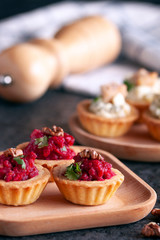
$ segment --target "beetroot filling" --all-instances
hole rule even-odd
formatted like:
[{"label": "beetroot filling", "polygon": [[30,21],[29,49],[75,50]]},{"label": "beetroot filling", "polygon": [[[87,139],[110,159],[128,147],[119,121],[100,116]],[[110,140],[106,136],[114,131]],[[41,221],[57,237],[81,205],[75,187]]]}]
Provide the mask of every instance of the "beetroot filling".
[{"label": "beetroot filling", "polygon": [[[27,154],[32,151],[36,153],[37,157],[37,159],[52,160],[71,159],[75,156],[75,152],[72,149],[68,148],[74,144],[74,137],[64,132],[64,136],[51,136],[44,133],[40,130],[39,129],[35,129],[31,134],[30,138],[31,138],[30,142],[24,150],[24,153]],[[41,138],[45,141],[43,145],[38,145],[37,142]]]},{"label": "beetroot filling", "polygon": [[1,180],[5,180],[6,182],[13,181],[22,181],[30,179],[38,175],[38,170],[34,164],[34,162],[36,158],[36,154],[32,152],[22,158],[24,162],[25,166],[25,168],[23,169],[21,164],[19,164],[14,160],[13,156],[10,156],[6,157],[3,153],[0,157],[0,178]]},{"label": "beetroot filling", "polygon": [[115,173],[111,170],[112,166],[109,162],[108,164],[104,159],[101,160],[97,159],[85,158],[81,158],[79,154],[78,155],[74,157],[75,162],[80,164],[81,174],[79,180],[88,181],[104,181],[104,180],[112,178],[114,175],[115,177]]}]

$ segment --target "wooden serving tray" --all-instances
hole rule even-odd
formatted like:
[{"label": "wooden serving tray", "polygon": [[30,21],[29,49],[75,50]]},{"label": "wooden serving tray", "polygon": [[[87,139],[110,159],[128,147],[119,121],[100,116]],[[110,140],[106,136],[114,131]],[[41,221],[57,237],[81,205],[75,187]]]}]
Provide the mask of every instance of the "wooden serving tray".
[{"label": "wooden serving tray", "polygon": [[[115,225],[131,223],[139,220],[145,217],[151,210],[154,206],[156,201],[156,193],[152,188],[129,169],[115,157],[109,153],[102,150],[96,149],[99,153],[103,155],[106,160],[110,159],[110,163],[124,174],[125,180],[115,194],[106,204],[97,206],[82,206],[73,204],[64,199],[57,188],[55,183],[49,183],[39,199],[33,204],[26,206],[14,207],[10,206],[0,205],[0,235],[16,236],[20,236],[38,234],[71,230]],[[87,147],[74,147],[75,151],[80,151]]]},{"label": "wooden serving tray", "polygon": [[147,128],[144,124],[137,124],[133,125],[128,133],[123,136],[114,138],[105,138],[94,135],[84,130],[79,121],[78,118],[77,113],[70,117],[69,124],[71,130],[77,141],[83,145],[100,148],[109,152],[121,159],[149,162],[160,162],[160,143],[152,138],[149,134]]}]

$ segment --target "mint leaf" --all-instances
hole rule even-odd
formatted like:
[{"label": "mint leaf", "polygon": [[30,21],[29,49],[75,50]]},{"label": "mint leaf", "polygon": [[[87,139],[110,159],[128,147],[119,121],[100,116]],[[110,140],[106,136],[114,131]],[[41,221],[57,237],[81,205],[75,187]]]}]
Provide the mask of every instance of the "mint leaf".
[{"label": "mint leaf", "polygon": [[134,88],[135,85],[128,80],[126,78],[126,81],[125,79],[123,83],[127,86],[127,90],[129,91],[133,88]]},{"label": "mint leaf", "polygon": [[80,163],[78,163],[80,164],[76,163],[75,170],[78,174],[81,174]]},{"label": "mint leaf", "polygon": [[47,136],[43,136],[43,137],[35,139],[35,144],[38,145],[38,148],[42,148],[46,146],[48,146],[48,140]]},{"label": "mint leaf", "polygon": [[64,145],[61,149],[61,151],[67,151],[66,147]]},{"label": "mint leaf", "polygon": [[19,164],[21,165],[22,169],[25,169],[26,167],[26,165],[23,159],[21,159],[25,156],[23,155],[19,155],[21,156],[18,156],[12,159],[14,160]]},{"label": "mint leaf", "polygon": [[97,97],[93,99],[93,102],[97,102],[100,98],[101,97]]},{"label": "mint leaf", "polygon": [[79,179],[81,175],[81,171],[80,166],[78,163],[72,163],[69,167],[68,165],[65,175],[69,180],[78,180]]}]

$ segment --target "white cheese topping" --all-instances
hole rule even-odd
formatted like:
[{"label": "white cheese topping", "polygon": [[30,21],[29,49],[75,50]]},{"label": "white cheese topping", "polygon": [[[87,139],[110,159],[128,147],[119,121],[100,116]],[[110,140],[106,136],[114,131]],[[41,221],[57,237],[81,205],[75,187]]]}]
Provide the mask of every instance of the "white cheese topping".
[{"label": "white cheese topping", "polygon": [[160,118],[160,95],[155,95],[153,101],[150,106],[149,109],[152,115],[157,118]]},{"label": "white cheese topping", "polygon": [[130,113],[131,109],[129,105],[129,104],[126,103],[124,97],[121,93],[119,93],[112,99],[112,103],[110,102],[107,103],[103,101],[104,100],[100,97],[97,101],[93,100],[89,108],[89,110],[99,116],[101,116],[107,118],[113,118],[124,117],[128,115]]},{"label": "white cheese topping", "polygon": [[160,79],[158,79],[153,86],[147,86],[143,85],[139,86],[135,86],[131,91],[129,91],[127,98],[134,101],[138,101],[142,100],[146,102],[151,103],[153,99],[155,93],[156,94],[160,94]]}]

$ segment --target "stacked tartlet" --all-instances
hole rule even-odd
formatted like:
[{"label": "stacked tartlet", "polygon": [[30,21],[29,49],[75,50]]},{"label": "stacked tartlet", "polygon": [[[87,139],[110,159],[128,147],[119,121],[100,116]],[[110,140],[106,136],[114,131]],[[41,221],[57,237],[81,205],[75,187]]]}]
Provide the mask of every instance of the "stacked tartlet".
[{"label": "stacked tartlet", "polygon": [[[30,139],[31,137],[30,142],[23,143],[18,145],[17,148],[23,149],[25,154],[26,153],[33,151],[37,156],[35,162],[35,163],[47,168],[50,172],[51,173],[52,169],[56,166],[65,162],[68,161],[71,163],[73,162],[73,158],[75,154],[74,149],[73,151],[72,146],[74,142],[74,138],[70,135],[69,134],[64,132],[63,129],[57,126],[53,125],[52,128],[44,127],[40,130],[39,129],[35,129],[31,134]],[[52,173],[49,180],[53,182],[53,178]]]},{"label": "stacked tartlet", "polygon": [[123,174],[116,169],[112,168],[112,165],[104,160],[102,156],[94,150],[85,149],[80,152],[79,147],[74,147],[75,153],[71,147],[73,145],[74,139],[72,136],[64,132],[63,129],[54,125],[51,129],[47,127],[42,128],[42,130],[35,129],[32,133],[30,142],[21,144],[16,148],[10,148],[0,154],[0,203],[13,206],[26,205],[35,202],[39,197],[49,180],[54,179],[60,191],[66,199],[74,203],[84,205],[97,205],[105,203],[115,192],[124,180]]},{"label": "stacked tartlet", "polygon": [[85,149],[79,153],[74,157],[75,163],[70,164],[65,164],[58,166],[53,169],[53,175],[56,183],[60,191],[67,200],[73,203],[83,205],[95,205],[104,204],[107,200],[111,198],[123,181],[124,177],[122,173],[116,169],[113,169],[111,164],[106,162],[102,156],[94,150]]},{"label": "stacked tartlet", "polygon": [[23,151],[19,149],[10,148],[3,152],[0,156],[0,203],[8,205],[12,205],[16,206],[21,205],[26,205],[35,202],[38,198],[48,182],[50,175],[48,170],[39,165],[35,165],[34,163],[36,156],[32,151],[28,155],[24,155]]},{"label": "stacked tartlet", "polygon": [[156,72],[150,72],[145,69],[141,68],[135,73],[131,76],[127,78],[124,82],[126,85],[128,89],[127,102],[137,108],[139,112],[139,117],[138,121],[141,122],[143,122],[142,115],[144,110],[148,109],[149,106],[153,100],[154,94],[160,92],[160,81],[158,77],[158,73]]},{"label": "stacked tartlet", "polygon": [[159,141],[160,141],[160,94],[155,94],[152,103],[150,105],[148,110],[144,111],[142,116],[143,118],[144,123],[147,125],[149,132],[153,138]]},{"label": "stacked tartlet", "polygon": [[93,134],[104,137],[116,137],[121,136],[127,132],[135,121],[137,120],[139,116],[138,112],[136,108],[126,103],[125,98],[127,94],[127,90],[126,85],[113,83],[111,84],[105,85],[101,87],[101,96],[92,100],[85,100],[79,103],[77,107],[78,115],[80,122],[84,129]]}]

